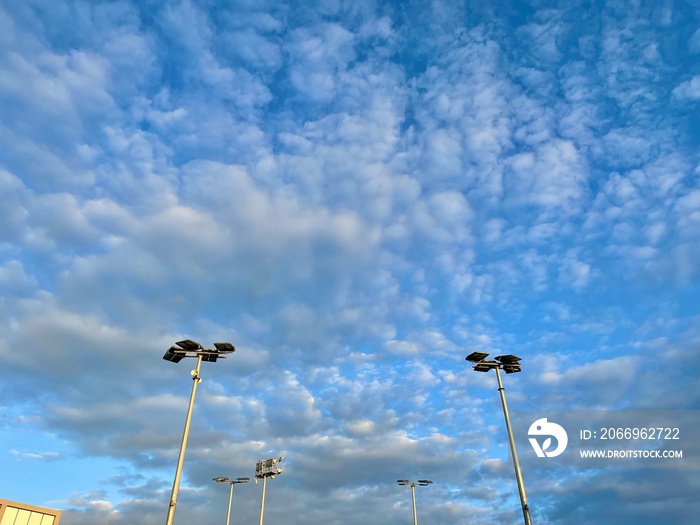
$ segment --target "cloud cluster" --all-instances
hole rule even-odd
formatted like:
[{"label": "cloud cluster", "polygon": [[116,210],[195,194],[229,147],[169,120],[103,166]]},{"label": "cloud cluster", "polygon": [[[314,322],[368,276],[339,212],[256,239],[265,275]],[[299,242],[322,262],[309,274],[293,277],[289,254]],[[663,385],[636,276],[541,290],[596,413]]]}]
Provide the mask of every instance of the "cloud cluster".
[{"label": "cloud cluster", "polygon": [[[410,494],[394,480],[428,478],[436,483],[418,492],[421,523],[487,523],[518,521],[520,512],[494,376],[470,371],[463,357],[474,350],[523,356],[524,373],[506,378],[510,403],[521,408],[698,409],[697,300],[700,204],[696,124],[691,114],[699,96],[697,12],[689,2],[671,7],[615,2],[603,6],[544,8],[514,4],[502,13],[476,3],[288,2],[239,3],[183,1],[149,5],[123,0],[103,2],[34,0],[15,9],[0,7],[0,167],[0,358],[6,377],[0,385],[2,469],[18,473],[0,488],[11,499],[63,508],[69,523],[157,523],[164,517],[189,394],[188,361],[176,366],[159,358],[175,340],[232,341],[239,349],[226,360],[203,366],[176,522],[221,519],[227,498],[214,476],[251,476],[256,460],[285,455],[286,472],[269,484],[268,518],[295,523],[401,523],[410,515]],[[692,523],[696,482],[689,472],[552,472],[525,474],[536,522]],[[259,486],[236,487],[236,522],[256,520]]]}]

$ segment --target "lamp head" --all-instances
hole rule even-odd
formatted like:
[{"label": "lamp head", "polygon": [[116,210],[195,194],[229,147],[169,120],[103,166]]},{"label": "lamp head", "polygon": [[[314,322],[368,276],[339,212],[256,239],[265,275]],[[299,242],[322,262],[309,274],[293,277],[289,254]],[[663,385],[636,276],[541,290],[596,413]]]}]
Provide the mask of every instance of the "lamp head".
[{"label": "lamp head", "polygon": [[482,361],[489,355],[488,353],[480,352],[472,352],[472,353],[468,355],[465,359],[471,362],[477,363],[478,362]]},{"label": "lamp head", "polygon": [[482,372],[487,372],[492,369],[499,367],[499,363],[495,361],[487,361],[483,360],[476,363],[473,368],[475,371]]}]

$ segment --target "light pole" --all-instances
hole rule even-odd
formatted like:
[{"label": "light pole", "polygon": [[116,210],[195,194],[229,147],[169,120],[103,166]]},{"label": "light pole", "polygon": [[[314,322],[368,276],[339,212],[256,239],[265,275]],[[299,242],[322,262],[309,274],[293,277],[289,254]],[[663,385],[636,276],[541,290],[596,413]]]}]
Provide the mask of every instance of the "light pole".
[{"label": "light pole", "polygon": [[465,358],[474,364],[473,369],[479,372],[487,372],[492,369],[495,369],[498,383],[498,389],[502,404],[514,467],[525,525],[532,525],[530,513],[515,444],[509,417],[505,395],[505,390],[501,381],[500,370],[504,370],[507,374],[521,372],[521,358],[513,355],[504,355],[495,357],[495,360],[486,360],[489,354],[482,352],[474,352]]},{"label": "light pole", "polygon": [[426,486],[434,482],[430,480],[419,480],[416,482],[411,482],[405,479],[400,479],[402,480],[397,480],[397,483],[402,486],[410,486],[411,488],[412,495],[413,517],[414,525],[417,525],[418,521],[417,520],[416,504],[415,493],[415,486]]},{"label": "light pole", "polygon": [[263,525],[265,500],[266,494],[266,483],[268,477],[274,478],[277,475],[282,473],[284,470],[276,465],[284,459],[283,455],[277,459],[270,459],[259,461],[256,465],[255,479],[256,485],[259,478],[263,480],[262,494],[260,512],[259,525]]},{"label": "light pole", "polygon": [[228,505],[228,511],[227,516],[226,525],[230,525],[230,516],[231,512],[232,500],[234,489],[234,485],[237,484],[248,483],[250,478],[246,477],[240,477],[232,480],[227,477],[217,477],[212,479],[218,483],[230,483],[230,491]]},{"label": "light pole", "polygon": [[178,342],[166,351],[162,359],[176,363],[180,362],[185,357],[197,357],[197,364],[195,369],[190,372],[193,378],[193,384],[186,419],[171,495],[166,521],[166,525],[173,525],[177,502],[182,469],[186,448],[197,387],[201,380],[199,374],[202,361],[216,362],[218,358],[224,358],[228,354],[235,351],[235,347],[230,342],[214,343],[215,349],[204,349],[201,344],[188,339]]}]

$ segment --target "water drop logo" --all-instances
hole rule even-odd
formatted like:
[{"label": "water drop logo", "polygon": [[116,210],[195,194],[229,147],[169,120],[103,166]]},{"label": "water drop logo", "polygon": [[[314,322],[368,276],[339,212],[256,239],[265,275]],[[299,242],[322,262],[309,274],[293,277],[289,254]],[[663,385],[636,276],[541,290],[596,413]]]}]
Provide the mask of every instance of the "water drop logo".
[{"label": "water drop logo", "polygon": [[[530,442],[538,457],[555,457],[560,455],[566,448],[568,444],[568,435],[563,427],[555,423],[547,421],[547,418],[542,418],[535,421],[529,428],[528,435],[538,437],[529,437]],[[557,444],[555,450],[549,450],[552,445],[552,438],[556,438]],[[541,445],[537,438],[545,438]]]}]

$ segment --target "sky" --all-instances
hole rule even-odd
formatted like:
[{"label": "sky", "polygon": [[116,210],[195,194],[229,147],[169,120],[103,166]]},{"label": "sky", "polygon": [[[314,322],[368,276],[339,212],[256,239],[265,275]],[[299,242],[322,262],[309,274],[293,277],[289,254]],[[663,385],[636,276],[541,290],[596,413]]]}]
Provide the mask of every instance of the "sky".
[{"label": "sky", "polygon": [[[411,494],[395,480],[431,479],[435,484],[415,489],[421,524],[516,524],[523,519],[494,373],[475,374],[464,358],[473,351],[521,356],[522,373],[503,376],[510,410],[700,410],[700,0],[521,1],[239,0],[0,1],[0,497],[63,510],[63,525],[164,523],[189,399],[194,360],[168,363],[161,356],[175,341],[232,342],[238,350],[223,361],[203,364],[174,524],[225,522],[229,488],[211,478],[253,476],[256,461],[285,455],[283,474],[268,482],[265,516],[268,523],[350,525],[411,523]],[[697,524],[700,478],[698,468],[524,468],[523,477],[534,524]],[[262,486],[251,483],[235,488],[232,523],[255,523]]]}]

